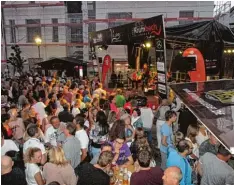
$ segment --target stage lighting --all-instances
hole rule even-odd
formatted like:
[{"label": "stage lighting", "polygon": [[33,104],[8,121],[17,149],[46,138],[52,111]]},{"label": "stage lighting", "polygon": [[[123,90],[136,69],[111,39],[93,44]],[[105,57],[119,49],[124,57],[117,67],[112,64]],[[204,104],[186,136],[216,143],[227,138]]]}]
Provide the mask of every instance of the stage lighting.
[{"label": "stage lighting", "polygon": [[227,50],[224,50],[224,53],[227,53]]},{"label": "stage lighting", "polygon": [[152,46],[150,42],[148,42],[145,44],[146,48],[150,48]]},{"label": "stage lighting", "polygon": [[184,52],[180,51],[179,50],[179,54],[182,54]]},{"label": "stage lighting", "polygon": [[231,53],[231,50],[228,50],[228,53]]},{"label": "stage lighting", "polygon": [[234,50],[232,50],[232,53],[234,53]]},{"label": "stage lighting", "polygon": [[109,45],[102,45],[97,48],[102,51],[103,50],[107,50],[108,46]]}]

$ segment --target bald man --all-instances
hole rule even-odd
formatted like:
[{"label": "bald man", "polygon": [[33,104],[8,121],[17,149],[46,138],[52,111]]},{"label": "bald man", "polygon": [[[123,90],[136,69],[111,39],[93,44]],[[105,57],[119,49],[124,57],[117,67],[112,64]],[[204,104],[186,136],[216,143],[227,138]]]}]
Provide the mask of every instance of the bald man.
[{"label": "bald man", "polygon": [[182,175],[181,170],[177,167],[173,166],[168,168],[164,171],[164,175],[162,179],[163,179],[163,185],[179,185],[181,178],[182,180]]},{"label": "bald man", "polygon": [[22,170],[18,168],[12,168],[14,164],[14,163],[10,157],[4,155],[4,156],[1,157],[1,181],[2,185],[27,185],[27,183],[25,177],[25,176]]}]

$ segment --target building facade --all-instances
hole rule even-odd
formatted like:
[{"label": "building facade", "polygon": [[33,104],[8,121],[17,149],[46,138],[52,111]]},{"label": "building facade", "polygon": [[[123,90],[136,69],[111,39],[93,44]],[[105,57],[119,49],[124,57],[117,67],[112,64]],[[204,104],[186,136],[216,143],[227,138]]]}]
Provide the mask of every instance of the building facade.
[{"label": "building facade", "polygon": [[[29,64],[39,60],[46,60],[52,57],[73,57],[86,62],[91,61],[88,43],[89,32],[96,31],[128,23],[142,19],[164,14],[166,27],[195,21],[212,19],[213,15],[214,1],[163,1],[120,1],[88,1],[76,2],[75,6],[71,2],[55,1],[20,1],[14,2],[6,1],[1,4],[2,16],[2,34],[1,51],[2,51],[1,60],[3,65],[9,57],[12,51],[11,46],[15,44],[19,45],[22,51],[22,56],[28,60]],[[107,51],[98,52],[96,57],[103,58],[108,53],[117,61],[127,61],[127,46],[109,46]],[[38,36],[42,39],[42,43],[39,49],[34,40]],[[40,48],[40,57],[39,55]]]}]

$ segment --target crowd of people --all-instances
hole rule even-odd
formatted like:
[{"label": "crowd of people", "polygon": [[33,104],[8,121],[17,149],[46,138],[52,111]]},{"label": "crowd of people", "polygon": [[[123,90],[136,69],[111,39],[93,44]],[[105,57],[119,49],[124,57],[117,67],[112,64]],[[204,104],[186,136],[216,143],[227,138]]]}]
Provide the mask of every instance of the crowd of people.
[{"label": "crowd of people", "polygon": [[[111,92],[104,90],[97,76],[91,82],[87,79],[72,79],[60,78],[55,75],[50,77],[27,74],[13,79],[2,79],[1,96],[2,101],[1,114],[2,119],[1,130],[1,163],[2,171],[1,176],[3,185],[109,185],[112,181],[113,171],[119,171],[134,165],[134,171],[129,178],[129,184],[134,185],[190,185],[194,184],[209,185],[230,185],[234,183],[234,170],[228,163],[232,156],[216,139],[212,134],[208,133],[202,125],[188,125],[187,134],[182,134],[178,123],[179,111],[181,103],[177,97],[172,104],[168,100],[164,100],[155,112],[147,105],[147,100],[140,104],[135,98],[138,94],[134,91],[127,94],[121,89],[115,89]],[[153,124],[156,124],[156,135],[158,146],[153,146],[152,131]],[[153,151],[159,149],[161,156],[161,165],[157,162]]]}]

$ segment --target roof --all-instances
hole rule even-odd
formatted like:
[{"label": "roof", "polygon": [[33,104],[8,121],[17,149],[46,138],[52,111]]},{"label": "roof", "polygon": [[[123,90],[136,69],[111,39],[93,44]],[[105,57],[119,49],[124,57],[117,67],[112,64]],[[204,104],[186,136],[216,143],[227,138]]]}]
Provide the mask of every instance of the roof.
[{"label": "roof", "polygon": [[172,39],[180,40],[195,41],[202,41],[208,40],[218,42],[223,42],[226,44],[234,44],[234,35],[232,31],[226,26],[222,24],[215,20],[210,20],[212,21],[203,21],[199,22],[191,23],[169,27],[166,28],[166,37]]},{"label": "roof", "polygon": [[70,66],[83,65],[83,61],[82,60],[69,57],[62,57],[60,58],[51,58],[48,60],[41,62],[37,63],[38,66],[39,64],[42,68],[49,69],[64,69],[72,67]]}]

